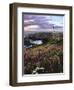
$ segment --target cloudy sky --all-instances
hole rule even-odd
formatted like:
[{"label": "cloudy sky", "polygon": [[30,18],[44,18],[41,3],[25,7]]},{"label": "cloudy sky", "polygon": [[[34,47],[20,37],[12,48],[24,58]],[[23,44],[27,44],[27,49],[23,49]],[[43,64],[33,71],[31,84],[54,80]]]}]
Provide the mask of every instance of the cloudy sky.
[{"label": "cloudy sky", "polygon": [[[24,27],[24,31],[37,31],[41,30],[44,31],[45,29],[45,31],[55,28],[53,29],[57,28],[63,28],[64,24],[64,16],[52,15],[37,15],[29,14],[25,14],[23,15]],[[62,29],[58,29],[60,30]]]}]

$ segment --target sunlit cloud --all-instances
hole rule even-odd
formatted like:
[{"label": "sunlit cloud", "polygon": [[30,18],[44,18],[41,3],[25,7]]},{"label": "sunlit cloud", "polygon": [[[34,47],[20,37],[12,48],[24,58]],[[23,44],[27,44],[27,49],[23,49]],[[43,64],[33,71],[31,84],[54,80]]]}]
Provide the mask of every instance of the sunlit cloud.
[{"label": "sunlit cloud", "polygon": [[32,19],[30,20],[24,20],[24,23],[28,23],[33,22],[35,21]]},{"label": "sunlit cloud", "polygon": [[41,28],[37,25],[30,25],[25,27],[24,26],[24,31],[34,31],[32,30],[36,31],[34,30]]}]

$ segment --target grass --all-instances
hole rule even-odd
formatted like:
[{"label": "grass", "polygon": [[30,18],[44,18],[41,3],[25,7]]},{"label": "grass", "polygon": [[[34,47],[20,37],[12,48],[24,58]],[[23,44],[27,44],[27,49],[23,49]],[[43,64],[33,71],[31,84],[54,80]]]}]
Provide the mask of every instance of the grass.
[{"label": "grass", "polygon": [[45,44],[37,46],[30,48],[25,48],[24,51],[24,64],[25,68],[24,73],[27,74],[32,74],[33,70],[35,70],[36,67],[43,67],[44,69],[44,71],[39,72],[39,74],[44,73],[58,73],[63,72],[63,50],[62,41],[64,40],[57,40],[59,41],[55,40],[51,40],[49,41]]}]

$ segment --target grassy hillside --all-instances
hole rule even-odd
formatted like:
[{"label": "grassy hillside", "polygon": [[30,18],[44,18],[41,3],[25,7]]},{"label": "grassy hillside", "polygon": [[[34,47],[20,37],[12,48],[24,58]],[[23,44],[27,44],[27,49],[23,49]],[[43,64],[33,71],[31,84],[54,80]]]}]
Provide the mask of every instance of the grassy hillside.
[{"label": "grassy hillside", "polygon": [[33,71],[37,70],[35,69],[38,68],[43,68],[43,70],[39,69],[35,72],[39,74],[46,73],[58,73],[63,72],[63,39],[59,39],[53,38],[55,39],[48,39],[48,42],[41,45],[30,48],[24,48],[24,73],[27,74],[33,74]]}]

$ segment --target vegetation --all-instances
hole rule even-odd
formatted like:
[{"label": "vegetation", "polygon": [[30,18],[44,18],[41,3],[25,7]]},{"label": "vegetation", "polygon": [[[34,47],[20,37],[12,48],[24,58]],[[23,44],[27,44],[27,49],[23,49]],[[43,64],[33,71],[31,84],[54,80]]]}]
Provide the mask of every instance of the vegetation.
[{"label": "vegetation", "polygon": [[30,48],[24,48],[24,73],[27,74],[34,74],[39,73],[37,74],[48,73],[59,73],[63,72],[63,34],[61,33],[53,33],[55,34],[51,33],[46,34],[48,33],[36,33],[38,34],[29,35],[29,37],[25,38],[25,41],[27,41],[28,46],[30,42],[29,43],[29,39],[36,39],[34,40],[39,39],[41,39],[43,42],[43,44],[39,45],[36,46],[36,45]]}]

